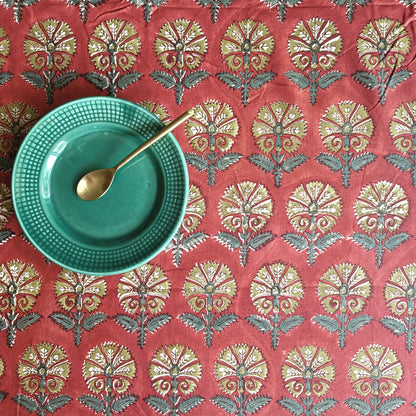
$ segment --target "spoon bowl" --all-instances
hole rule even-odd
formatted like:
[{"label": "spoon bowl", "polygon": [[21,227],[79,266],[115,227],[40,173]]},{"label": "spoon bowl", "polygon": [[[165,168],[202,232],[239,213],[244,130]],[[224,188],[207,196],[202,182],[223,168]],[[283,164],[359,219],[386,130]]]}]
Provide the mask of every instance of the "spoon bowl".
[{"label": "spoon bowl", "polygon": [[83,176],[78,182],[76,188],[76,192],[79,197],[84,200],[89,201],[95,200],[103,196],[109,189],[113,181],[115,175],[120,168],[125,165],[141,153],[150,146],[162,138],[193,115],[194,113],[193,108],[185,112],[171,123],[166,126],[131,153],[115,166],[111,168],[107,168],[91,171]]}]

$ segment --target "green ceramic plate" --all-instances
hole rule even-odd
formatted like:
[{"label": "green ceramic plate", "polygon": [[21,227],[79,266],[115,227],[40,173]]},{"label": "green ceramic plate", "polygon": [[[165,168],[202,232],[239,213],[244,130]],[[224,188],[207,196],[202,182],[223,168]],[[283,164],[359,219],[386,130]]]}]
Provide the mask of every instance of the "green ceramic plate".
[{"label": "green ceramic plate", "polygon": [[185,211],[188,193],[188,174],[184,157],[179,145],[171,133],[148,149],[118,172],[110,189],[103,197],[95,201],[84,201],[77,196],[75,190],[77,180],[90,170],[114,166],[124,157],[162,128],[163,124],[156,116],[140,106],[121,99],[105,97],[91,97],[72,101],[55,109],[42,118],[31,130],[20,147],[13,169],[12,184],[12,197],[18,220],[26,235],[38,250],[54,262],[68,269],[82,273],[103,275],[116,274],[132,269],[148,261],[162,250],[169,243],[182,220]]}]

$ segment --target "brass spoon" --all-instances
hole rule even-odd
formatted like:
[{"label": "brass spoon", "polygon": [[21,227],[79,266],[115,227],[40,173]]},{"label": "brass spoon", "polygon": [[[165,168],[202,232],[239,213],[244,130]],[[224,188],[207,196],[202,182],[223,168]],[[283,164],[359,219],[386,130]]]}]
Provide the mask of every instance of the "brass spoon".
[{"label": "brass spoon", "polygon": [[162,138],[181,124],[194,114],[193,109],[190,109],[162,129],[155,135],[141,145],[115,166],[111,168],[100,169],[89,172],[80,179],[77,185],[76,192],[81,199],[89,201],[97,199],[101,197],[107,192],[111,185],[115,175],[118,170],[150,146]]}]

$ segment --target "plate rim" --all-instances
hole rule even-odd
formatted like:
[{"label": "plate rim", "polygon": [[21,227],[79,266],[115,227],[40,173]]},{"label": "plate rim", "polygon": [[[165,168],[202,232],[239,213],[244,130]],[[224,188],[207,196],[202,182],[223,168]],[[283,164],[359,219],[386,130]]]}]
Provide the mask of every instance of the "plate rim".
[{"label": "plate rim", "polygon": [[[29,241],[37,250],[54,263],[64,268],[74,272],[82,274],[103,276],[120,274],[134,269],[146,263],[163,251],[172,239],[182,223],[186,211],[189,194],[189,174],[184,154],[180,145],[173,133],[168,133],[174,145],[178,152],[180,162],[183,172],[185,194],[181,206],[180,214],[172,227],[171,231],[159,246],[148,253],[133,265],[127,265],[109,270],[103,271],[93,270],[86,267],[75,267],[68,264],[52,255],[42,248],[33,236],[28,231],[25,222],[17,205],[16,184],[17,168],[25,148],[28,144],[37,127],[55,114],[65,109],[65,107],[77,105],[77,103],[97,100],[118,102],[127,105],[138,108],[143,111],[161,128],[165,125],[155,114],[139,104],[119,97],[99,96],[89,96],[72,100],[60,105],[44,114],[32,127],[21,143],[13,163],[11,183],[11,189],[13,208],[20,227]],[[48,221],[56,232],[62,236],[58,229],[56,228]],[[109,251],[109,249],[96,250],[102,252]],[[159,212],[154,221],[156,221],[160,214]],[[65,241],[69,241],[67,238],[63,237]]]}]

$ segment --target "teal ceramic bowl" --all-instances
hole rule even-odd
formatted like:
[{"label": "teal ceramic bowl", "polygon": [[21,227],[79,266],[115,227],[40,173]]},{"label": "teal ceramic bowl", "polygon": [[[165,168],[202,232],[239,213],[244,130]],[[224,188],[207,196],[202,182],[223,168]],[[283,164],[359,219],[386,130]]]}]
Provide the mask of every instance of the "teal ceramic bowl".
[{"label": "teal ceramic bowl", "polygon": [[82,201],[75,192],[77,181],[86,173],[95,169],[114,166],[128,154],[161,129],[164,125],[157,117],[139,105],[122,99],[106,97],[90,97],[69,102],[55,109],[39,120],[23,141],[14,164],[12,178],[12,195],[14,207],[18,220],[24,232],[33,245],[48,258],[61,266],[76,272],[93,275],[109,275],[125,272],[145,263],[158,254],[171,240],[181,223],[185,212],[189,187],[186,163],[180,146],[171,132],[132,161],[118,172],[110,189],[102,198],[94,201]]}]

